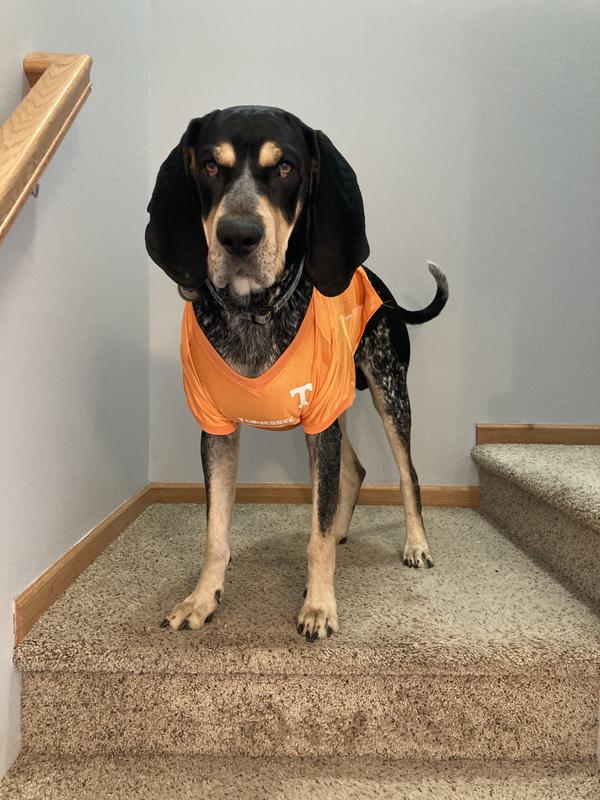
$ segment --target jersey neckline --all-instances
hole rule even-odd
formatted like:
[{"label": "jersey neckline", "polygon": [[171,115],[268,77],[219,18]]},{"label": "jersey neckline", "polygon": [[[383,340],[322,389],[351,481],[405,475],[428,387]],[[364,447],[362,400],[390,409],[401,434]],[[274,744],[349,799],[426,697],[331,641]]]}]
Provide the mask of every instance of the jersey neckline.
[{"label": "jersey neckline", "polygon": [[266,371],[255,377],[244,376],[234,370],[222,357],[208,340],[197,319],[193,307],[192,301],[187,301],[188,311],[192,318],[192,327],[194,335],[198,337],[202,349],[218,368],[226,377],[242,386],[253,389],[260,389],[267,385],[283,370],[299,347],[306,338],[304,334],[306,330],[314,320],[314,301],[315,291],[313,287],[310,300],[302,321],[292,341],[271,366]]}]

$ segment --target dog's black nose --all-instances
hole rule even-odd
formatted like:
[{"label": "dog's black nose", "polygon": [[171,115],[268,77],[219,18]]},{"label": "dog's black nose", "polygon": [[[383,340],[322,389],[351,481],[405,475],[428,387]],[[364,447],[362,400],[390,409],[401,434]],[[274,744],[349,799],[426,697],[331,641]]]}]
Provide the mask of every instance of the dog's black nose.
[{"label": "dog's black nose", "polygon": [[239,256],[246,256],[254,251],[263,237],[264,229],[258,217],[240,217],[228,216],[221,218],[217,226],[217,238],[229,253]]}]

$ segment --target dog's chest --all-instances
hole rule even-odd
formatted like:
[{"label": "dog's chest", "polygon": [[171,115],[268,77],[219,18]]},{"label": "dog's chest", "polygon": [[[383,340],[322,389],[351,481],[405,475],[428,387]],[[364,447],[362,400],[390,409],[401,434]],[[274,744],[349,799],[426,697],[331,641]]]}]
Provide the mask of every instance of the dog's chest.
[{"label": "dog's chest", "polygon": [[257,377],[269,370],[291,343],[298,332],[310,300],[312,285],[306,280],[294,294],[287,305],[266,324],[262,324],[243,318],[232,309],[225,312],[212,308],[207,303],[194,302],[194,310],[199,324],[206,337],[216,351],[232,370],[246,377]]},{"label": "dog's chest", "polygon": [[267,371],[277,360],[291,342],[297,332],[299,325],[292,325],[283,331],[277,330],[276,325],[272,322],[260,325],[248,320],[243,320],[238,318],[231,321],[229,329],[229,338],[222,340],[220,348],[215,348],[230,367],[236,372],[247,377],[256,377]]}]

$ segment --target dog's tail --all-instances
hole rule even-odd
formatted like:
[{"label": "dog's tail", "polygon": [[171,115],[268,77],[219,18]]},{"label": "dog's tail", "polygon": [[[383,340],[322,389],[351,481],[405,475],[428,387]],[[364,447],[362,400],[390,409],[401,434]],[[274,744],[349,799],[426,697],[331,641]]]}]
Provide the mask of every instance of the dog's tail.
[{"label": "dog's tail", "polygon": [[434,318],[440,314],[446,304],[449,295],[448,288],[448,282],[445,274],[434,264],[428,261],[428,267],[436,282],[437,288],[435,296],[431,303],[426,307],[417,311],[408,310],[398,306],[404,320],[408,324],[422,324]]}]

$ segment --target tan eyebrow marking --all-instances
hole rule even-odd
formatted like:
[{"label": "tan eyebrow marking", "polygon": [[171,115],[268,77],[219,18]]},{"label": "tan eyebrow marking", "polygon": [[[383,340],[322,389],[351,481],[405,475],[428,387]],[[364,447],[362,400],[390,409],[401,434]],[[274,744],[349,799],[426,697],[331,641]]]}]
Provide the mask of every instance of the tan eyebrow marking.
[{"label": "tan eyebrow marking", "polygon": [[281,158],[283,151],[274,141],[266,141],[261,147],[259,154],[259,165],[263,167],[275,166]]},{"label": "tan eyebrow marking", "polygon": [[235,151],[230,142],[222,142],[213,146],[213,157],[216,163],[221,166],[232,167],[235,165],[236,159]]}]

